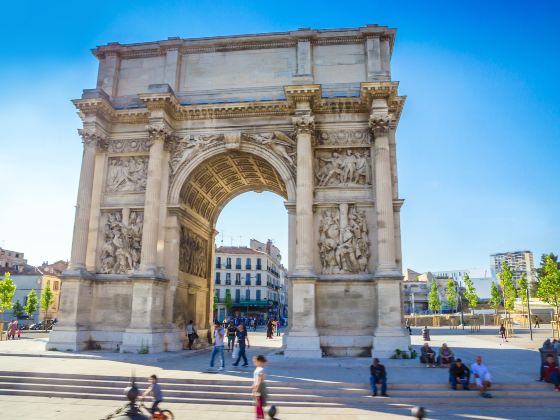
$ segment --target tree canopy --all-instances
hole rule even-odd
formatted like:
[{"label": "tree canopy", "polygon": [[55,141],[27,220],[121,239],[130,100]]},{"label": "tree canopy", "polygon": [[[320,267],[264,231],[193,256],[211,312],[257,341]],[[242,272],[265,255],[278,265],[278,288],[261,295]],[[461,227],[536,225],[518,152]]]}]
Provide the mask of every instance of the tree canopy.
[{"label": "tree canopy", "polygon": [[455,310],[457,309],[458,297],[456,285],[454,280],[452,279],[448,279],[445,292],[447,305],[449,308],[453,308]]},{"label": "tree canopy", "polygon": [[0,281],[0,312],[3,313],[8,310],[12,309],[13,305],[13,298],[16,290],[16,286],[13,283],[10,272],[6,272],[3,277]]},{"label": "tree canopy", "polygon": [[227,313],[230,314],[232,306],[233,306],[232,298],[231,293],[229,289],[226,289],[225,299],[224,300],[224,304],[227,310]]},{"label": "tree canopy", "polygon": [[428,305],[429,309],[433,312],[439,312],[441,309],[441,302],[440,300],[438,287],[435,280],[432,283],[431,290],[428,297]]},{"label": "tree canopy", "polygon": [[465,290],[464,295],[467,301],[468,305],[470,309],[475,309],[478,304],[479,298],[474,284],[467,273],[464,277],[465,286]]},{"label": "tree canopy", "polygon": [[25,307],[25,312],[31,317],[34,315],[37,310],[38,306],[38,301],[36,293],[34,289],[33,289],[28,293],[27,300]]},{"label": "tree canopy", "polygon": [[502,270],[498,274],[499,284],[502,290],[504,303],[504,308],[508,311],[514,311],[514,306],[515,300],[517,293],[514,281],[513,280],[513,273],[511,269],[504,260],[502,263]]},{"label": "tree canopy", "polygon": [[537,293],[537,296],[545,302],[555,307],[557,315],[559,313],[560,305],[560,269],[554,259],[550,256],[545,256],[545,262],[539,282]]},{"label": "tree canopy", "polygon": [[500,292],[495,282],[492,282],[491,286],[489,303],[492,308],[497,312],[501,304],[501,300],[502,300]]},{"label": "tree canopy", "polygon": [[527,304],[527,297],[528,283],[526,275],[526,273],[523,273],[519,281],[518,282],[518,296],[521,300],[524,308]]}]

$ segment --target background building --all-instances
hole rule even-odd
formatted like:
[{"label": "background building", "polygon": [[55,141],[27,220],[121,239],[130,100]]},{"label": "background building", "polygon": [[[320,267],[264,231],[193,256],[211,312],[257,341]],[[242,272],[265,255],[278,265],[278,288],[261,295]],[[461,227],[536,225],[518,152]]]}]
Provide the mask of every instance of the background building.
[{"label": "background building", "polygon": [[[284,316],[287,312],[286,304],[287,304],[285,280],[286,276],[285,269],[281,263],[281,257],[279,249],[269,239],[266,244],[251,238],[250,247],[221,246],[216,249],[215,272],[215,291],[218,302],[217,311],[217,319],[222,320],[227,316],[256,316],[263,319],[270,317]],[[228,289],[231,295],[232,301],[231,312],[226,310],[225,299]]]},{"label": "background building", "polygon": [[25,271],[25,267],[27,266],[27,261],[24,257],[24,253],[21,252],[11,251],[0,247],[0,268],[2,271],[2,273],[8,271],[13,274],[21,273]]},{"label": "background building", "polygon": [[534,261],[532,252],[527,250],[523,251],[517,251],[501,253],[498,253],[490,255],[490,267],[495,278],[497,278],[497,274],[502,271],[502,262],[505,262],[512,269],[513,275],[513,279],[517,282],[521,277],[523,273],[525,273],[529,284],[536,282],[536,273],[534,267]]}]

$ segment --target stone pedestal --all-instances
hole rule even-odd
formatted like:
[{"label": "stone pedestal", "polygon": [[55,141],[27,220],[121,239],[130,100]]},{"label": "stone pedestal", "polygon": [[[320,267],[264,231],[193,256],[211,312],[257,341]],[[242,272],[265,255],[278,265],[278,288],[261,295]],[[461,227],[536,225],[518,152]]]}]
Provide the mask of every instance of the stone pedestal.
[{"label": "stone pedestal", "polygon": [[315,289],[316,277],[295,277],[290,279],[292,286],[292,318],[290,321],[291,327],[285,338],[284,342],[286,346],[284,353],[285,357],[300,358],[320,358],[322,354],[320,346],[320,340],[318,332],[316,328],[316,305]]},{"label": "stone pedestal", "polygon": [[400,277],[385,277],[377,279],[378,309],[377,307],[378,324],[374,332],[372,354],[373,357],[384,358],[388,358],[393,355],[396,349],[407,350],[410,343],[410,336],[403,327],[403,321],[401,299],[401,292]]},{"label": "stone pedestal", "polygon": [[121,352],[133,352],[146,351],[150,353],[155,353],[165,351],[176,351],[182,348],[181,338],[182,332],[176,328],[170,326],[165,321],[165,295],[168,284],[167,280],[151,277],[135,277],[134,282],[130,324],[123,334]]},{"label": "stone pedestal", "polygon": [[92,300],[92,281],[84,277],[84,272],[79,271],[72,273],[67,273],[63,276],[60,305],[58,317],[59,321],[49,335],[49,340],[46,346],[47,349],[56,349],[62,351],[77,351],[85,349],[90,336],[89,326],[89,322]]}]

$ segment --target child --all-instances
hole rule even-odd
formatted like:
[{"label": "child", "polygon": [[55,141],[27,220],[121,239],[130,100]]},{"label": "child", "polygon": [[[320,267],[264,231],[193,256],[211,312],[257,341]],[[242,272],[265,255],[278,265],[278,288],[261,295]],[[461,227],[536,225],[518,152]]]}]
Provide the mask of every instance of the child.
[{"label": "child", "polygon": [[149,381],[151,385],[150,385],[146,391],[142,394],[141,399],[144,399],[148,395],[152,396],[153,402],[150,411],[153,414],[159,411],[158,405],[163,400],[163,396],[162,392],[161,387],[158,383],[158,379],[155,374],[150,376]]},{"label": "child", "polygon": [[256,419],[264,419],[264,412],[263,408],[266,404],[267,391],[266,390],[265,380],[264,367],[267,361],[263,355],[259,355],[252,358],[256,368],[253,375],[253,381],[252,392],[255,399],[256,413]]}]

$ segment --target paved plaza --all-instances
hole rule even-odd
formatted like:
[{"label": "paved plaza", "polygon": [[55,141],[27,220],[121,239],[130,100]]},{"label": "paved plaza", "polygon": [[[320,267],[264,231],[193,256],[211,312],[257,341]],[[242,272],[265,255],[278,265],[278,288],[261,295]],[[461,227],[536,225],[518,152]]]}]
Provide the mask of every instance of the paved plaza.
[{"label": "paved plaza", "polygon": [[[431,346],[439,347],[444,341],[469,365],[477,354],[482,355],[493,376],[496,386],[493,400],[478,398],[475,392],[450,391],[447,386],[447,369],[430,369],[419,365],[418,360],[383,360],[388,370],[390,398],[371,398],[367,389],[369,358],[327,358],[312,360],[285,359],[281,354],[282,339],[266,340],[263,331],[251,334],[252,344],[249,354],[265,353],[269,359],[267,380],[280,389],[299,388],[283,400],[277,396],[281,419],[297,419],[312,416],[319,419],[409,418],[410,407],[419,404],[429,409],[429,418],[482,418],[486,419],[557,418],[560,396],[549,385],[536,382],[539,358],[535,349],[547,336],[549,328],[544,326],[535,333],[533,343],[523,329],[506,344],[501,344],[494,328],[485,328],[476,334],[442,328],[432,329]],[[252,408],[244,396],[236,403],[236,391],[247,396],[252,370],[231,367],[231,357],[226,357],[226,370],[222,373],[207,373],[209,350],[144,355],[101,352],[75,353],[43,350],[47,337],[43,337],[0,343],[0,376],[12,372],[49,377],[55,382],[65,375],[80,375],[96,381],[126,379],[133,371],[142,382],[149,375],[154,373],[169,382],[213,384],[212,393],[229,393],[228,399],[217,399],[213,402],[191,400],[187,403],[165,403],[179,418],[218,419],[226,415],[230,419],[253,419]],[[121,405],[120,395],[115,395],[109,400],[85,393],[81,397],[61,398],[55,392],[49,397],[30,395],[7,395],[3,388],[0,395],[4,415],[27,419],[71,419],[78,414],[82,420],[101,418]],[[419,329],[414,329],[412,340],[414,346],[422,345]]]}]

